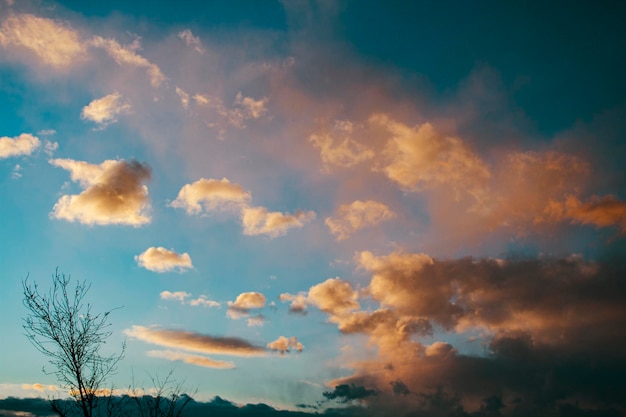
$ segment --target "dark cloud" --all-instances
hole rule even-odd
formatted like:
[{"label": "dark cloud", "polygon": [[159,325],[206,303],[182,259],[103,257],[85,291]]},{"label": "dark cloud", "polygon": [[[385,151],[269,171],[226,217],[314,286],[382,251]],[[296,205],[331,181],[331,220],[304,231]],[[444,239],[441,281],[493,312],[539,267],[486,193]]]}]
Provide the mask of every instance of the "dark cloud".
[{"label": "dark cloud", "polygon": [[349,402],[354,400],[358,400],[377,395],[377,391],[367,389],[363,386],[357,386],[353,384],[342,384],[335,387],[333,391],[327,391],[323,393],[324,397],[328,398],[330,400],[336,399],[340,402]]}]

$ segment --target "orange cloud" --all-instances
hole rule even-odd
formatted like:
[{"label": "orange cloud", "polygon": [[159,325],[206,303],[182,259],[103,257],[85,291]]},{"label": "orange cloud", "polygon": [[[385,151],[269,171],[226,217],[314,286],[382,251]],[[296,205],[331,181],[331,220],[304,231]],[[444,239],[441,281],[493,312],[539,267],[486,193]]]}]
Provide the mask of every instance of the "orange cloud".
[{"label": "orange cloud", "polygon": [[293,350],[300,352],[304,349],[304,345],[298,341],[297,337],[292,337],[288,338],[284,336],[280,336],[278,339],[267,344],[268,349],[279,352],[280,354],[284,354],[289,352]]},{"label": "orange cloud", "polygon": [[213,210],[222,208],[229,209],[240,209],[242,205],[246,205],[249,201],[251,197],[249,192],[245,191],[240,185],[231,182],[225,178],[219,180],[202,178],[191,184],[184,185],[179,192],[177,197],[170,205],[173,207],[185,209],[188,214],[200,214],[203,210],[206,212]]},{"label": "orange cloud", "polygon": [[293,214],[277,212],[269,212],[265,207],[247,207],[242,210],[242,224],[244,228],[244,234],[249,235],[266,235],[272,238],[286,234],[288,229],[293,228],[301,228],[307,223],[315,219],[317,215],[312,211],[297,211]]},{"label": "orange cloud", "polygon": [[183,272],[188,269],[193,268],[192,262],[190,256],[186,253],[180,254],[162,247],[151,247],[135,257],[137,264],[142,267],[151,271],[162,273],[177,270]]},{"label": "orange cloud", "polygon": [[224,369],[231,369],[235,368],[234,362],[214,360],[205,356],[194,355],[185,353],[168,350],[151,350],[147,352],[147,356],[165,359],[172,361],[181,361],[188,364],[209,368]]},{"label": "orange cloud", "polygon": [[265,349],[254,345],[245,340],[233,337],[226,337],[207,335],[186,331],[162,329],[158,329],[135,325],[123,332],[128,336],[149,343],[166,347],[207,354],[214,354],[240,356],[261,356],[265,355]]},{"label": "orange cloud", "polygon": [[349,204],[340,205],[336,211],[335,216],[326,218],[325,223],[332,234],[336,235],[339,241],[347,239],[351,234],[363,228],[376,225],[384,221],[395,218],[396,214],[385,204],[371,200],[363,201],[357,200]]},{"label": "orange cloud", "polygon": [[49,162],[55,166],[68,170],[73,181],[78,182],[85,190],[78,195],[65,195],[60,198],[53,208],[52,216],[59,219],[91,225],[123,224],[137,227],[149,222],[150,218],[147,213],[149,209],[148,189],[143,183],[151,178],[151,171],[148,165],[133,161],[128,162],[123,160],[107,160],[98,165],[67,159],[54,159]]}]

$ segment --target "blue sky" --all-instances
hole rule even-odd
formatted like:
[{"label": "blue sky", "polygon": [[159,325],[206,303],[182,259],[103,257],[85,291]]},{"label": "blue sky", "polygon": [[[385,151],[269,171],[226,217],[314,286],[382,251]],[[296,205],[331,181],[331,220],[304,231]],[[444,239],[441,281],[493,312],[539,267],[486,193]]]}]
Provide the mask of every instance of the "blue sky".
[{"label": "blue sky", "polygon": [[[89,298],[98,311],[114,309],[109,350],[127,342],[126,356],[111,383],[124,388],[134,376],[141,384],[172,369],[206,401],[217,395],[239,403],[260,402],[291,410],[300,403],[324,407],[338,404],[322,394],[344,383],[378,391],[370,398],[344,398],[350,404],[391,410],[423,407],[418,395],[439,386],[460,398],[467,411],[480,409],[482,399],[499,392],[508,412],[534,397],[530,383],[506,365],[521,360],[512,345],[529,351],[525,367],[543,378],[555,372],[541,358],[565,358],[561,368],[592,380],[598,390],[614,381],[592,365],[598,357],[609,358],[617,369],[626,368],[626,359],[614,345],[623,340],[624,284],[620,275],[626,228],[624,112],[626,103],[624,10],[613,4],[593,5],[575,1],[566,8],[534,4],[353,1],[112,2],[1,1],[0,6],[0,182],[1,191],[0,319],[0,396],[43,396],[63,392],[38,389],[57,382],[40,371],[47,361],[23,336],[22,280],[27,277],[45,289],[55,269],[92,284]],[[557,378],[548,396],[558,401],[624,410],[623,399]],[[233,337],[253,350],[223,349],[216,340]],[[401,381],[416,396],[399,394],[393,382]],[[467,384],[469,374],[483,377],[481,384]],[[488,369],[501,369],[497,379]]]}]

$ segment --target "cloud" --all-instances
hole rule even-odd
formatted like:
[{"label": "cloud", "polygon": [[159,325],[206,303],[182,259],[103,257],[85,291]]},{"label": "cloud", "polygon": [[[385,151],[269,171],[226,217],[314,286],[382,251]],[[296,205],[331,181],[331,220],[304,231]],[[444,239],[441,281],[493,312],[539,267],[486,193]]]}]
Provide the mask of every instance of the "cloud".
[{"label": "cloud", "polygon": [[177,300],[181,302],[184,302],[185,298],[187,298],[191,296],[191,294],[183,291],[169,292],[171,291],[162,291],[160,294],[160,298],[164,300]]},{"label": "cloud", "polygon": [[382,169],[386,176],[399,184],[404,188],[411,191],[420,191],[445,185],[451,187],[455,190],[474,190],[480,187],[481,183],[492,175],[484,163],[461,139],[454,137],[446,137],[439,133],[432,124],[426,123],[415,129],[396,121],[383,114],[374,114],[369,119],[370,124],[383,128],[394,136],[387,141],[385,153],[389,161]]},{"label": "cloud", "polygon": [[216,307],[220,307],[222,305],[218,302],[213,300],[209,300],[206,296],[202,295],[201,295],[197,298],[189,301],[189,305],[194,306],[200,306],[212,308]]},{"label": "cloud", "polygon": [[57,69],[61,69],[73,66],[86,58],[87,54],[86,47],[81,41],[78,33],[67,25],[57,21],[28,14],[12,14],[4,20],[0,29],[0,45],[6,48],[13,46],[26,49],[33,53],[44,63]]},{"label": "cloud", "polygon": [[296,337],[292,337],[288,338],[284,336],[281,336],[277,339],[267,344],[268,349],[279,352],[280,354],[284,354],[290,352],[291,350],[295,350],[298,352],[302,352],[304,345],[298,341]]},{"label": "cloud", "polygon": [[43,392],[44,391],[59,391],[60,389],[61,388],[55,385],[46,385],[39,383],[35,383],[33,384],[23,384],[22,383],[21,388],[25,390],[31,390]]},{"label": "cloud", "polygon": [[162,273],[176,270],[180,272],[185,272],[186,269],[194,268],[190,257],[187,253],[180,254],[162,247],[151,247],[135,257],[137,264],[142,267],[151,271]]},{"label": "cloud", "polygon": [[176,199],[170,203],[170,206],[177,208],[183,208],[189,214],[197,214],[218,209],[240,209],[242,205],[246,205],[250,199],[250,193],[246,191],[239,185],[231,182],[225,178],[219,180],[202,178],[193,183],[184,185],[180,190]]},{"label": "cloud", "polygon": [[266,97],[256,100],[251,97],[247,97],[243,96],[241,92],[238,92],[235,99],[235,105],[241,107],[244,113],[246,119],[257,119],[261,117],[266,114],[268,110],[266,106],[268,101]]},{"label": "cloud", "polygon": [[177,86],[175,90],[181,101],[181,106],[182,104],[183,108],[187,109],[189,105],[189,94]]},{"label": "cloud", "polygon": [[178,330],[158,329],[135,325],[123,332],[128,336],[149,343],[166,347],[207,354],[214,354],[238,356],[261,356],[265,354],[265,349],[254,345],[243,339],[232,337],[225,337],[208,335],[187,331]]},{"label": "cloud", "polygon": [[321,310],[327,313],[332,317],[341,316],[353,310],[360,308],[358,301],[358,292],[352,289],[352,287],[349,283],[338,278],[330,278],[324,282],[316,285],[310,288],[308,294],[308,302],[316,306]]},{"label": "cloud", "polygon": [[248,327],[261,327],[264,325],[265,321],[265,316],[261,314],[259,314],[259,315],[247,318],[247,323]]},{"label": "cloud", "polygon": [[93,121],[102,127],[106,126],[117,121],[117,116],[129,112],[131,107],[130,104],[123,102],[122,95],[116,92],[114,93],[103,97],[99,99],[95,99],[82,109],[81,118]]},{"label": "cloud", "polygon": [[339,241],[347,239],[353,233],[363,228],[376,225],[384,221],[395,218],[396,214],[385,204],[371,200],[363,201],[357,200],[349,204],[340,205],[336,212],[335,217],[330,217],[326,218],[325,222],[332,234],[336,235]]},{"label": "cloud", "polygon": [[613,196],[594,197],[584,203],[579,200],[576,196],[569,196],[564,202],[550,201],[547,206],[545,212],[549,218],[557,221],[568,219],[575,223],[586,224],[590,224],[599,227],[607,227],[616,226],[620,228],[622,233],[626,233],[626,202],[620,200]]},{"label": "cloud", "polygon": [[265,207],[245,207],[242,211],[242,223],[245,235],[266,235],[272,238],[286,234],[288,229],[293,228],[299,228],[303,227],[305,223],[309,222],[315,219],[316,215],[314,211],[297,211],[292,215],[279,212],[269,212]]},{"label": "cloud", "polygon": [[323,393],[324,397],[331,399],[339,399],[340,402],[346,403],[354,400],[358,400],[366,398],[372,396],[377,395],[377,390],[369,390],[362,386],[356,386],[353,384],[343,384],[335,387],[334,391],[327,391]]},{"label": "cloud", "polygon": [[186,29],[178,33],[179,38],[185,41],[186,45],[194,48],[198,53],[203,54],[206,52],[205,48],[203,47],[199,37],[194,36],[190,29]]},{"label": "cloud", "polygon": [[224,369],[231,369],[235,368],[234,362],[214,360],[207,357],[168,350],[151,350],[147,352],[147,356],[165,359],[172,361],[181,361],[188,364],[209,368]]},{"label": "cloud", "polygon": [[348,168],[374,158],[375,154],[373,150],[352,138],[353,126],[352,122],[348,121],[336,121],[334,127],[334,133],[314,133],[309,136],[308,140],[315,148],[319,149],[322,162],[322,170],[328,172],[331,166],[336,166],[344,168]]},{"label": "cloud", "polygon": [[279,300],[284,302],[287,301],[292,301],[289,308],[289,312],[292,313],[306,315],[307,313],[306,307],[308,302],[307,294],[302,292],[294,295],[287,293],[283,293],[279,295]]},{"label": "cloud", "polygon": [[96,35],[90,42],[92,46],[104,49],[113,59],[119,65],[128,65],[134,67],[147,69],[146,70],[150,78],[150,82],[153,87],[158,87],[162,85],[166,78],[158,66],[135,52],[139,47],[138,41],[132,44],[124,46],[118,43],[115,39],[105,38]]},{"label": "cloud", "polygon": [[0,137],[0,159],[31,154],[38,148],[39,148],[41,143],[37,137],[27,133],[23,133],[18,136],[13,138],[7,137]]},{"label": "cloud", "polygon": [[148,165],[133,160],[129,162],[124,160],[107,160],[98,165],[69,159],[54,159],[49,162],[55,166],[62,168],[70,172],[72,181],[78,182],[85,190],[78,195],[63,195],[54,206],[52,214],[54,218],[91,225],[106,225],[113,224],[130,225],[136,227],[150,222],[150,218],[147,213],[150,207],[147,187],[141,183],[150,179],[151,171]]},{"label": "cloud", "polygon": [[266,305],[266,297],[262,293],[254,292],[247,292],[239,294],[234,302],[228,301],[228,309],[227,313],[230,318],[237,319],[249,316],[250,310],[262,308]]}]

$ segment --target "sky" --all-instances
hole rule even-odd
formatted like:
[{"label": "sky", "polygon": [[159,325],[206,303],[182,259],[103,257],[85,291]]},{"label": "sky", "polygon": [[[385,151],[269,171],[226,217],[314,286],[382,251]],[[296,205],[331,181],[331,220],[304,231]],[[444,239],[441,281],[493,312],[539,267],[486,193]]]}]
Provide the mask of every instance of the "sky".
[{"label": "sky", "polygon": [[55,270],[91,284],[87,298],[95,311],[110,311],[111,335],[104,350],[115,353],[126,342],[125,357],[108,383],[121,389],[131,384],[149,385],[152,376],[170,373],[208,404],[218,396],[231,404],[264,404],[275,410],[328,413],[354,409],[357,415],[529,415],[547,410],[626,414],[626,355],[622,347],[626,339],[626,124],[626,8],[614,2],[547,4],[540,2],[265,1],[109,2],[0,0],[0,332],[0,411],[9,397],[37,399],[64,395],[54,376],[42,372],[48,361],[24,336],[23,280],[48,288]]}]

